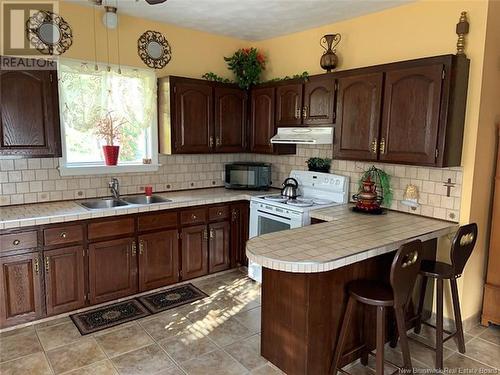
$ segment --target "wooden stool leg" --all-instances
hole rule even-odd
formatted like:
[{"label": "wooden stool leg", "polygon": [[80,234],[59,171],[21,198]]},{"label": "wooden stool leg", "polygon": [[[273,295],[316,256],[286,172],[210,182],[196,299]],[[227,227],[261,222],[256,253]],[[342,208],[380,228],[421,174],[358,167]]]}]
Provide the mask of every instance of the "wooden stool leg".
[{"label": "wooden stool leg", "polygon": [[367,345],[367,336],[366,332],[368,332],[368,325],[366,317],[366,308],[363,308],[362,314],[363,318],[362,332],[362,343],[364,344],[364,348],[362,350],[360,361],[363,366],[367,366],[368,364],[369,352]]},{"label": "wooden stool leg", "polygon": [[464,334],[463,331],[461,315],[459,298],[458,291],[457,282],[455,278],[451,278],[450,281],[453,305],[455,322],[457,335],[456,335],[458,343],[458,348],[460,353],[465,353],[466,349],[465,348]]},{"label": "wooden stool leg", "polygon": [[377,306],[377,312],[376,338],[376,375],[384,375],[384,356],[385,334],[386,327],[385,314],[385,307],[381,306]]},{"label": "wooden stool leg", "polygon": [[391,348],[395,348],[397,345],[397,344],[399,337],[399,330],[397,322],[397,316],[395,313],[395,318],[396,318],[393,325],[394,325],[394,331],[389,344]]},{"label": "wooden stool leg", "polygon": [[347,337],[348,328],[352,315],[354,307],[356,303],[355,298],[349,297],[343,320],[341,324],[340,332],[335,349],[330,372],[331,374],[333,371],[333,375],[336,375],[337,373],[344,347],[345,341]]},{"label": "wooden stool leg", "polygon": [[401,349],[403,357],[404,368],[410,370],[412,369],[411,359],[408,341],[407,332],[407,326],[406,326],[404,310],[400,307],[395,307],[395,311],[396,319],[400,341]]},{"label": "wooden stool leg", "polygon": [[437,279],[436,302],[437,307],[436,310],[436,361],[435,366],[438,370],[443,368],[443,337],[444,333],[443,328],[443,279],[439,278]]},{"label": "wooden stool leg", "polygon": [[422,314],[426,291],[428,278],[426,276],[422,276],[420,292],[417,310],[417,319],[415,324],[414,331],[417,334],[419,334],[421,330]]}]

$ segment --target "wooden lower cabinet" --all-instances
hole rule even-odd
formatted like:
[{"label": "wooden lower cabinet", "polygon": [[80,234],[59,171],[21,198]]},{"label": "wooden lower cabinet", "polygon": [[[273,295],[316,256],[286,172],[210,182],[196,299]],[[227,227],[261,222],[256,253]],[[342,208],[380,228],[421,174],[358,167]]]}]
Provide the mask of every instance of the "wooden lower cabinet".
[{"label": "wooden lower cabinet", "polygon": [[94,243],[89,245],[89,272],[90,304],[96,304],[130,295],[136,293],[138,289],[137,276],[137,250],[134,238],[124,238],[116,240]]},{"label": "wooden lower cabinet", "polygon": [[199,225],[195,226],[182,228],[181,232],[182,246],[182,278],[185,280],[205,275],[208,273],[208,233],[206,225]]},{"label": "wooden lower cabinet", "polygon": [[4,327],[34,320],[43,316],[42,299],[40,276],[41,265],[38,253],[30,253],[28,254],[11,256],[0,258],[0,327]]},{"label": "wooden lower cabinet", "polygon": [[213,223],[209,225],[209,235],[210,239],[209,244],[209,273],[219,272],[230,268],[230,252],[231,240],[230,242],[231,234],[231,225],[229,221],[221,221],[223,222]]},{"label": "wooden lower cabinet", "polygon": [[53,315],[81,308],[85,305],[85,279],[84,275],[85,269],[84,254],[84,250],[82,246],[69,247],[44,252],[45,285],[46,291],[46,303],[48,315]]},{"label": "wooden lower cabinet", "polygon": [[246,243],[249,237],[249,206],[248,202],[244,202],[231,205],[231,266],[235,267],[249,264],[246,255]]},{"label": "wooden lower cabinet", "polygon": [[139,290],[143,291],[157,288],[178,282],[179,280],[179,272],[178,233],[177,229],[173,229],[139,236]]}]

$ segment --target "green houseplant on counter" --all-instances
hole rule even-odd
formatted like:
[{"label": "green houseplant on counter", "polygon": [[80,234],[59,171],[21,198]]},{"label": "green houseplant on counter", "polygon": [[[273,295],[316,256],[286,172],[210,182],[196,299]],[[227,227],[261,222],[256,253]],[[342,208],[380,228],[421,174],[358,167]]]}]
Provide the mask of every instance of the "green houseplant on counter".
[{"label": "green houseplant on counter", "polygon": [[360,190],[362,190],[363,182],[369,179],[369,180],[374,182],[382,198],[381,204],[386,207],[390,207],[393,199],[393,193],[390,184],[390,176],[384,171],[373,166],[366,170],[363,174],[359,182]]},{"label": "green houseplant on counter", "polygon": [[329,173],[331,167],[331,163],[332,159],[328,158],[327,158],[311,157],[313,158],[309,158],[306,162],[308,166],[308,170],[318,172]]}]

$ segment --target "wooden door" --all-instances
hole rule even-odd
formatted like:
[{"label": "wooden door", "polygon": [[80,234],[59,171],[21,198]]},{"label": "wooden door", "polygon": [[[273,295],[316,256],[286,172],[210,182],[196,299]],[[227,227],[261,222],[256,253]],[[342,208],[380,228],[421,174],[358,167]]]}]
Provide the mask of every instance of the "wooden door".
[{"label": "wooden door", "polygon": [[250,151],[256,153],[273,153],[273,147],[270,140],[275,134],[275,88],[271,87],[266,88],[261,88],[253,89],[251,93],[251,108],[250,131]]},{"label": "wooden door", "polygon": [[237,88],[220,87],[216,87],[214,91],[215,113],[215,119],[214,123],[215,129],[215,150],[218,152],[245,152],[246,144],[247,96],[245,91]]},{"label": "wooden door", "polygon": [[121,239],[96,243],[89,245],[89,274],[90,300],[91,304],[95,304],[123,297],[137,292],[138,288],[137,277],[137,262],[135,242],[133,238],[125,238]]},{"label": "wooden door", "polygon": [[386,73],[383,117],[380,144],[380,160],[410,164],[427,165],[435,165],[437,157],[436,153],[437,145],[443,73],[443,64],[435,64],[426,66],[390,71]]},{"label": "wooden door", "polygon": [[230,249],[231,243],[230,239],[231,225],[229,221],[223,221],[221,222],[209,224],[209,235],[210,239],[209,246],[209,273],[219,272],[230,268]]},{"label": "wooden door", "polygon": [[337,116],[335,129],[334,152],[335,158],[361,160],[376,160],[378,155],[378,142],[381,112],[381,101],[383,78],[383,73],[376,73],[372,74],[363,74],[341,78],[338,81]]},{"label": "wooden door", "polygon": [[30,253],[30,254],[11,256],[0,258],[0,327],[4,327],[29,321],[42,317],[43,313],[42,308],[42,300],[40,279],[41,265],[38,253]]},{"label": "wooden door", "polygon": [[44,71],[0,70],[0,77],[0,155],[15,155],[27,157],[56,157],[61,156],[61,149],[59,115],[59,105],[57,83],[57,71]]},{"label": "wooden door", "polygon": [[45,285],[46,289],[46,293],[47,315],[53,315],[77,309],[85,305],[84,250],[81,246],[71,247],[47,251],[44,252]]},{"label": "wooden door", "polygon": [[179,278],[178,245],[178,230],[174,229],[139,236],[139,285],[140,291],[150,290],[178,282]]},{"label": "wooden door", "polygon": [[317,78],[313,77],[304,84],[304,92],[303,123],[307,125],[332,125],[335,121],[335,79],[331,76],[322,76]]},{"label": "wooden door", "polygon": [[296,126],[302,124],[303,96],[303,86],[300,82],[299,84],[294,84],[278,86],[276,90],[276,122],[278,126]]},{"label": "wooden door", "polygon": [[208,273],[208,233],[206,225],[199,225],[195,226],[182,228],[181,237],[182,249],[181,253],[182,259],[182,278],[185,280],[205,275]]},{"label": "wooden door", "polygon": [[234,204],[231,208],[231,266],[234,267],[248,264],[248,260],[246,256],[246,242],[249,237],[249,205],[246,201],[242,203]]},{"label": "wooden door", "polygon": [[172,115],[174,132],[174,152],[179,153],[207,153],[213,150],[214,144],[212,102],[212,88],[208,83],[201,81],[174,82],[174,107]]}]

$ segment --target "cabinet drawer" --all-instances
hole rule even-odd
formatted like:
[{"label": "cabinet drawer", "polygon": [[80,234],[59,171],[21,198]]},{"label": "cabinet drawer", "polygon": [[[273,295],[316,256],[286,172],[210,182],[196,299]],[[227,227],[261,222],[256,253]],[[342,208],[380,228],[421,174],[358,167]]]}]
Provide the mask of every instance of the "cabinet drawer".
[{"label": "cabinet drawer", "polygon": [[0,235],[0,253],[9,251],[33,248],[37,247],[37,231],[30,231],[28,232],[23,232],[12,234]]},{"label": "cabinet drawer", "polygon": [[138,219],[138,230],[141,231],[158,229],[171,228],[177,226],[177,212],[163,212],[165,213],[152,214],[140,216]]},{"label": "cabinet drawer", "polygon": [[91,223],[88,226],[88,237],[90,240],[108,237],[111,237],[123,235],[130,234],[134,232],[134,218],[124,218],[124,219],[104,221]]},{"label": "cabinet drawer", "polygon": [[73,226],[58,227],[46,229],[44,231],[44,245],[47,246],[63,244],[82,242],[83,240],[83,229],[81,225],[71,225]]},{"label": "cabinet drawer", "polygon": [[230,214],[230,210],[229,206],[216,206],[218,207],[213,207],[209,208],[209,213],[208,213],[210,222],[211,221],[225,219],[229,218]]},{"label": "cabinet drawer", "polygon": [[194,209],[182,211],[181,214],[180,220],[182,225],[191,224],[205,223],[206,221],[206,209],[204,208],[197,208],[199,209]]}]

